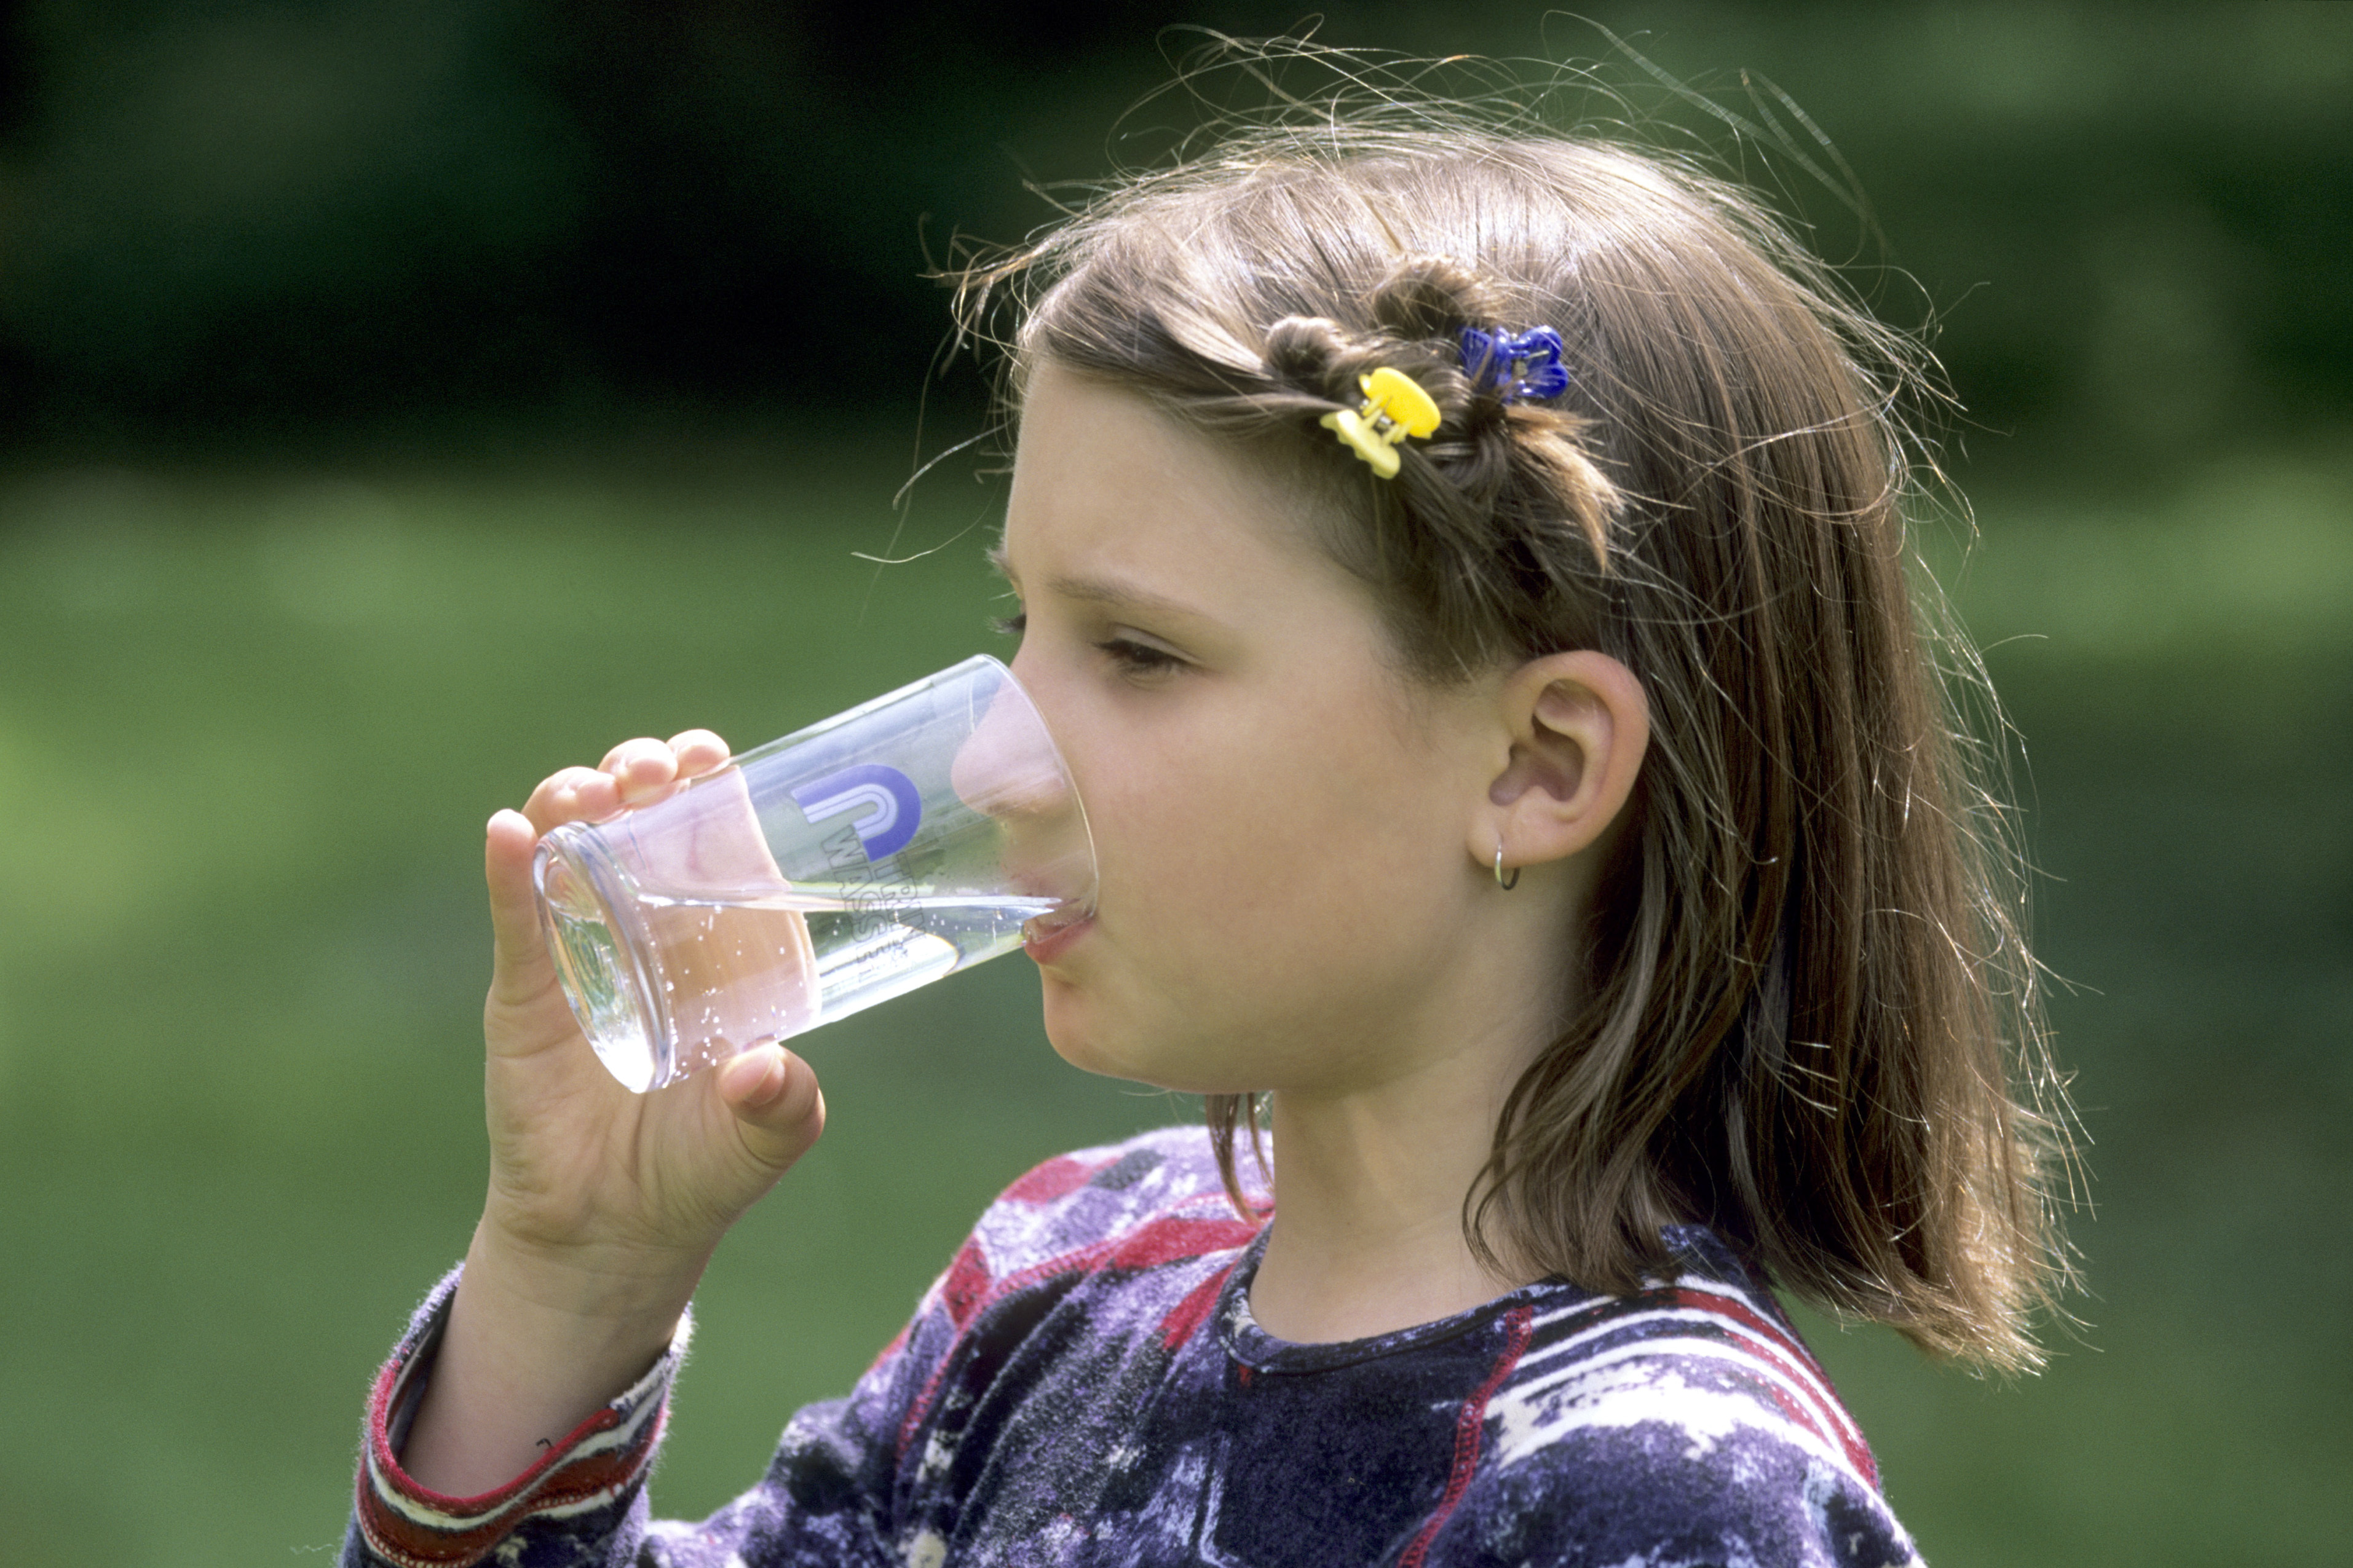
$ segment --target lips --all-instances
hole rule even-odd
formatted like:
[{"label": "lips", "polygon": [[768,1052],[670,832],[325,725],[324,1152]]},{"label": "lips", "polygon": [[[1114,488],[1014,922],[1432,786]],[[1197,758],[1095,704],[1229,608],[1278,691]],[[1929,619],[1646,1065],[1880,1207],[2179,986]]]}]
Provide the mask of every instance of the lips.
[{"label": "lips", "polygon": [[1025,924],[1025,952],[1040,966],[1050,963],[1068,951],[1093,924],[1093,914],[1082,910],[1072,910],[1036,917]]}]

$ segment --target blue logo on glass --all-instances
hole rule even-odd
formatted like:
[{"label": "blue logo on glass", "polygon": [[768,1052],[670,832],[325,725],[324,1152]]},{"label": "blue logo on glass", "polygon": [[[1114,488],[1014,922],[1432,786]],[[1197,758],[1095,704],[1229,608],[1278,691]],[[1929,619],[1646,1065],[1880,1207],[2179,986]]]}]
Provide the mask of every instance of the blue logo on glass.
[{"label": "blue logo on glass", "polygon": [[810,823],[817,824],[839,816],[856,814],[851,824],[871,863],[895,854],[911,841],[922,821],[923,810],[921,793],[907,775],[886,765],[868,763],[846,768],[793,790],[790,795]]}]

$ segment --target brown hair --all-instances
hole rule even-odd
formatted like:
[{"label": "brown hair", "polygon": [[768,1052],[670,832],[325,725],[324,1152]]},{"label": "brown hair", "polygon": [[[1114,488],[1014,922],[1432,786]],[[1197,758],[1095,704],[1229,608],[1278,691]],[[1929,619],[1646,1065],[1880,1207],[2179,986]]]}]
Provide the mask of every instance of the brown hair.
[{"label": "brown hair", "polygon": [[[1591,138],[1485,128],[1471,114],[1388,95],[1374,105],[1232,133],[1208,152],[1111,188],[1039,239],[957,270],[960,321],[985,334],[994,302],[1014,300],[1012,404],[1039,358],[1140,394],[1174,416],[1275,456],[1319,492],[1324,547],[1369,586],[1409,677],[1439,684],[1569,647],[1599,647],[1629,665],[1648,693],[1654,732],[1630,818],[1574,962],[1589,964],[1581,1005],[1512,1090],[1464,1218],[1472,1246],[1599,1289],[1629,1289],[1666,1265],[1662,1226],[1708,1222],[1779,1284],[1828,1310],[1888,1322],[1927,1349],[2010,1369],[2036,1362],[2024,1318],[2067,1274],[2044,1177],[2069,1158],[2063,1096],[2050,1065],[1993,751],[1957,723],[1955,684],[1999,721],[1969,648],[1907,576],[1906,502],[1919,462],[1896,413],[1924,358],[1867,315],[1751,196],[1683,162]],[[1436,436],[1405,444],[1398,479],[1380,483],[1316,422],[1359,402],[1358,374],[1382,364],[1411,374],[1441,409]],[[1506,403],[1460,368],[1459,330],[1556,328],[1571,384],[1556,401]],[[1239,1205],[1233,1134],[1258,1122],[1254,1096],[1210,1099],[1219,1163]]]}]

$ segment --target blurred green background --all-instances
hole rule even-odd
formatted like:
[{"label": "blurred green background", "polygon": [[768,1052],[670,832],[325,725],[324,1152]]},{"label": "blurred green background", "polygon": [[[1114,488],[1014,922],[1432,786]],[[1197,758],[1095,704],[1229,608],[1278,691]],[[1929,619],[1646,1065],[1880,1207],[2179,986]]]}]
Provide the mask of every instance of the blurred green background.
[{"label": "blurred green background", "polygon": [[[1164,23],[1278,32],[1298,18],[1272,5],[788,8],[749,0],[123,4],[0,8],[0,1558],[11,1564],[220,1564],[313,1560],[341,1532],[363,1388],[409,1304],[463,1248],[480,1194],[479,824],[554,765],[696,722],[756,741],[987,646],[981,542],[1001,494],[955,462],[891,504],[915,459],[976,427],[983,382],[966,364],[927,383],[945,308],[920,271],[956,231],[1011,239],[1048,215],[1023,182],[1086,176],[1157,146],[1158,108],[1107,143],[1118,112],[1166,76]],[[2012,710],[2061,1054],[2076,1072],[2096,1210],[2073,1216],[2089,1289],[2047,1374],[2006,1387],[1931,1367],[1886,1334],[1819,1326],[1818,1343],[1873,1438],[1897,1508],[1936,1564],[2349,1562],[2353,942],[2353,6],[1588,7],[1665,69],[1751,116],[1742,70],[1785,88],[1833,140],[1873,204],[1883,243],[1802,174],[1715,128],[1707,142],[1788,195],[1887,317],[1936,337],[1962,402],[1945,450],[1982,531],[1937,522],[1926,539]],[[1027,964],[995,964],[809,1038],[834,1113],[827,1139],[713,1266],[656,1505],[699,1515],[754,1479],[788,1411],[862,1369],[993,1190],[1053,1151],[1195,1113],[1194,1105],[1074,1074],[1043,1047]],[[1599,30],[1532,5],[1333,6],[1323,37],[1428,53],[1608,55]],[[1663,92],[1608,112],[1672,142],[1713,123]]]}]

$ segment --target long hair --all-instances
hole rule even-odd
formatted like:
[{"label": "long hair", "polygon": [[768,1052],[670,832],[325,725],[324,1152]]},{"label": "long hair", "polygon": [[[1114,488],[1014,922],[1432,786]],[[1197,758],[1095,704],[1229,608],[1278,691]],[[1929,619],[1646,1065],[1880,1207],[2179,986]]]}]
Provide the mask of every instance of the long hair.
[{"label": "long hair", "polygon": [[[1311,492],[1323,548],[1369,588],[1407,679],[1442,685],[1566,648],[1600,648],[1631,668],[1650,700],[1653,738],[1619,847],[1565,965],[1582,965],[1581,1003],[1511,1090],[1463,1218],[1472,1247],[1596,1289],[1630,1289],[1667,1265],[1662,1226],[1709,1223],[1785,1289],[1830,1310],[1888,1322],[1926,1349],[2009,1369],[2037,1360],[2025,1320],[2067,1269],[2046,1180],[2069,1156],[2064,1097],[2050,1064],[1994,745],[1968,737],[1955,687],[1983,691],[1978,662],[1909,559],[1905,510],[1919,461],[1899,416],[1922,364],[1907,340],[1875,322],[1749,194],[1683,161],[1599,139],[1483,125],[1474,114],[1388,95],[1253,129],[1107,190],[1040,237],[955,271],[961,322],[984,337],[1009,304],[1009,410],[1042,360],[1143,396],[1168,414],[1274,460]],[[1317,425],[1359,402],[1358,375],[1384,364],[1408,373],[1435,397],[1442,422],[1382,483]],[[1494,379],[1464,374],[1458,333],[1542,326],[1560,333],[1569,386],[1551,401],[1504,400]],[[1223,1095],[1208,1108],[1222,1171],[1239,1205],[1233,1145],[1256,1100]]]}]

